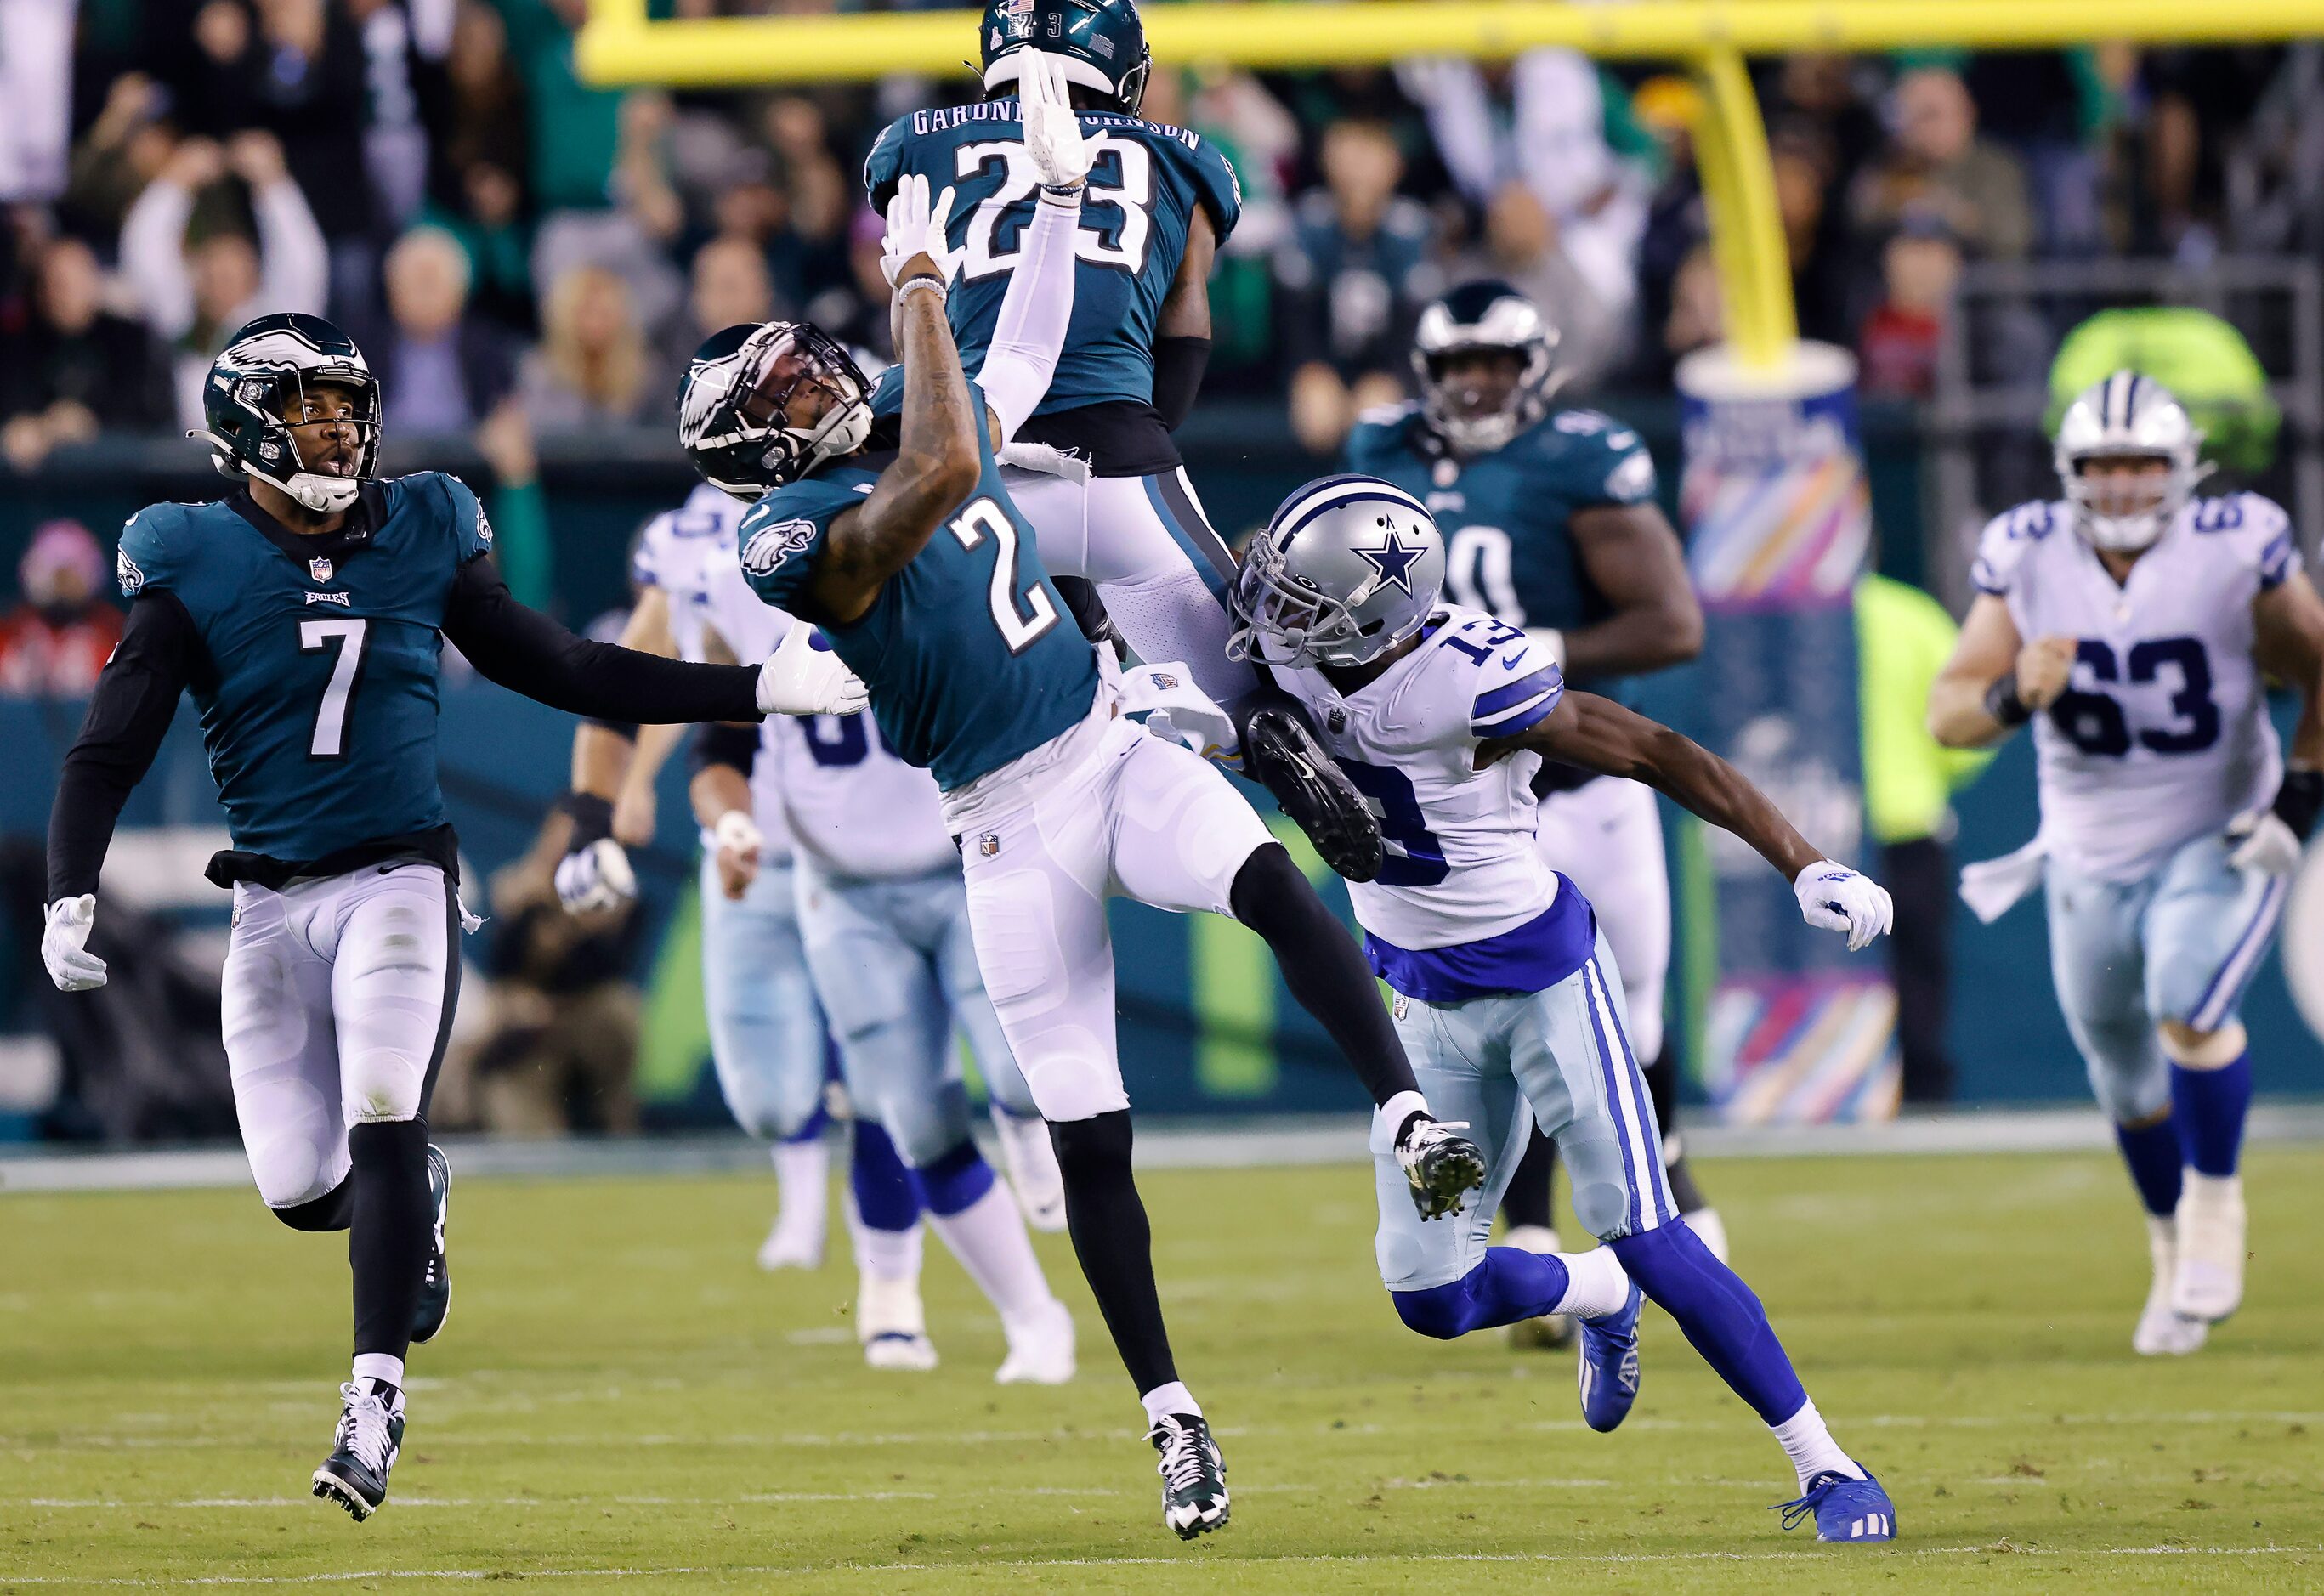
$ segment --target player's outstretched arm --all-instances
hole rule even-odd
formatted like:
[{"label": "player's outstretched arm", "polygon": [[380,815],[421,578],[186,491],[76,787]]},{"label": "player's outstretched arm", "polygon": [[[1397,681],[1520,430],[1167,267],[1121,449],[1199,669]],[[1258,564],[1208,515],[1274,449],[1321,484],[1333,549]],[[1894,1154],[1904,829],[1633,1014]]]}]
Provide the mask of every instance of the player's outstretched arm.
[{"label": "player's outstretched arm", "polygon": [[[618,803],[641,780],[649,785],[675,743],[680,728],[655,725],[650,739],[642,739],[636,723],[588,719],[577,726],[573,747],[571,789],[564,803],[572,825],[565,853],[555,871],[554,884],[562,906],[576,914],[613,909],[636,898],[635,876],[615,827]],[[678,652],[669,627],[667,594],[656,586],[642,589],[618,640],[622,647],[667,659]],[[644,835],[625,840],[641,843],[650,840],[650,824]]]},{"label": "player's outstretched arm", "polygon": [[1568,523],[1585,569],[1614,610],[1597,623],[1564,633],[1561,663],[1570,677],[1590,678],[1660,669],[1694,659],[1702,650],[1704,629],[1702,613],[1687,572],[1678,536],[1658,506],[1647,503],[1597,505],[1576,512]]},{"label": "player's outstretched arm", "polygon": [[1176,275],[1157,315],[1154,356],[1153,406],[1166,426],[1174,431],[1190,414],[1200,389],[1213,345],[1213,322],[1206,291],[1216,246],[1216,228],[1208,212],[1198,206],[1190,218],[1185,249]]},{"label": "player's outstretched arm", "polygon": [[2296,570],[2254,600],[2255,656],[2262,669],[2295,687],[2301,697],[2301,708],[2281,784],[2268,809],[2237,816],[2228,829],[2235,844],[2229,863],[2271,874],[2287,875],[2299,867],[2306,843],[2324,809],[2324,604],[2304,573]]},{"label": "player's outstretched arm", "polygon": [[105,984],[106,965],[86,949],[103,862],[127,795],[147,772],[167,733],[201,646],[193,623],[173,595],[153,590],[133,602],[121,641],[101,674],[78,734],[64,761],[49,826],[47,850],[47,922],[42,946],[44,963],[60,990],[80,991]]},{"label": "player's outstretched arm", "polygon": [[765,837],[755,823],[750,780],[759,749],[759,733],[755,728],[715,724],[695,729],[690,755],[693,770],[688,795],[697,822],[714,842],[715,865],[723,894],[731,900],[740,900],[758,875]]},{"label": "player's outstretched arm", "polygon": [[1793,884],[1810,924],[1847,933],[1851,950],[1859,949],[1888,929],[1893,911],[1887,894],[1866,876],[1825,859],[1802,836],[1763,792],[1724,760],[1670,728],[1595,695],[1568,689],[1550,714],[1518,737],[1480,743],[1476,758],[1480,768],[1516,749],[1528,749],[1564,763],[1646,783],[1706,821],[1743,839]]},{"label": "player's outstretched arm", "polygon": [[894,342],[904,373],[899,452],[862,503],[837,516],[825,536],[814,577],[814,601],[833,622],[852,623],[868,612],[885,581],[911,562],[946,516],[973,490],[982,475],[982,429],[945,315],[946,285],[954,263],[944,234],[954,190],[947,189],[931,208],[926,178],[908,174],[889,207],[884,267],[896,289],[890,314]]},{"label": "player's outstretched arm", "polygon": [[1072,318],[1075,281],[1075,240],[1091,157],[1070,101],[1060,59],[1028,51],[1019,82],[1020,121],[1025,145],[1040,183],[1034,213],[997,314],[994,333],[980,372],[980,384],[995,418],[997,448],[1013,438],[1045,396],[1057,365]]},{"label": "player's outstretched arm", "polygon": [[1993,743],[2056,701],[2068,684],[2077,649],[2073,639],[2050,636],[2024,642],[2003,599],[1991,594],[1982,594],[1972,604],[1950,657],[1932,685],[1926,726],[1938,743],[1951,748],[1975,748]]}]

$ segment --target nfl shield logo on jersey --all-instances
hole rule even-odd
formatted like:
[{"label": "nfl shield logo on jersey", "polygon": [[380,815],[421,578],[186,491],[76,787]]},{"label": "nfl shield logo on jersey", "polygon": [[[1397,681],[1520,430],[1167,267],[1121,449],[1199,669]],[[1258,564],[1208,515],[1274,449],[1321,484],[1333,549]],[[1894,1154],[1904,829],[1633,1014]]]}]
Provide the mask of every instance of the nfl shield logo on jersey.
[{"label": "nfl shield logo on jersey", "polygon": [[981,855],[987,858],[996,857],[1001,850],[1001,840],[997,834],[989,832],[980,835],[979,846]]},{"label": "nfl shield logo on jersey", "polygon": [[310,559],[309,566],[311,579],[319,584],[327,583],[332,579],[335,569],[333,562],[326,558],[318,556]]}]

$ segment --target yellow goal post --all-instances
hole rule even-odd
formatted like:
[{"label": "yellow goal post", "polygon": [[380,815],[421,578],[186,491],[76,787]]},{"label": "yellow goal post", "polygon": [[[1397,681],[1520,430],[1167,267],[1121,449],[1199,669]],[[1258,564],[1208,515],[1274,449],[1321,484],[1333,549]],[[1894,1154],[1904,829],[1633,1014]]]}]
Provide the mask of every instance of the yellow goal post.
[{"label": "yellow goal post", "polygon": [[[1638,0],[1634,4],[1567,4],[1558,0],[1277,0],[1261,4],[1151,5],[1143,15],[1157,60],[1288,69],[1386,63],[1423,56],[1504,60],[1536,47],[1568,47],[1602,59],[1663,59],[1687,65],[1704,97],[1693,134],[1733,355],[1746,367],[1782,364],[1797,337],[1791,284],[1764,128],[1744,58],[1802,51],[1866,52],[1907,48],[2034,49],[2105,41],[2150,44],[2273,42],[2324,36],[2324,6],[2316,0]],[[943,78],[971,71],[979,13],[973,10],[653,21],[645,0],[595,0],[576,43],[577,70],[598,86],[739,87],[872,79],[898,72]]]}]

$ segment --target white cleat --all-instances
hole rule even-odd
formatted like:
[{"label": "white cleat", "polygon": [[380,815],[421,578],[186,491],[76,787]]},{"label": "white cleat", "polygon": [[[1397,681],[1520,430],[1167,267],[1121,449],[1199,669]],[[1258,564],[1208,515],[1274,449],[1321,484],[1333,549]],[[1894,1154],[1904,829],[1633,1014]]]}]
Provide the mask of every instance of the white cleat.
[{"label": "white cleat", "polygon": [[2244,1292],[2246,1233],[2246,1211],[2239,1176],[2213,1178],[2189,1168],[2176,1215],[2177,1257],[2171,1298],[2172,1310],[2182,1316],[2216,1324],[2237,1310]]},{"label": "white cleat", "polygon": [[1729,1260],[1729,1241],[1723,1221],[1715,1208],[1708,1206],[1681,1214],[1681,1218],[1720,1262],[1725,1263]]},{"label": "white cleat", "polygon": [[755,1256],[758,1268],[771,1272],[789,1268],[813,1271],[822,1267],[824,1250],[823,1227],[790,1222],[788,1211],[778,1217]]},{"label": "white cleat", "polygon": [[915,1278],[888,1279],[868,1275],[861,1276],[856,1312],[858,1334],[868,1366],[875,1370],[927,1372],[937,1367],[938,1355],[926,1332],[924,1308]]},{"label": "white cleat", "polygon": [[[1511,1347],[1522,1350],[1560,1351],[1572,1347],[1578,1332],[1572,1315],[1554,1314],[1514,1322],[1506,1327],[1505,1335]],[[1554,1229],[1529,1225],[1510,1227],[1501,1244],[1537,1254],[1551,1254],[1560,1250],[1559,1239]]]},{"label": "white cleat", "polygon": [[1020,1119],[994,1105],[991,1115],[1004,1169],[1028,1226],[1036,1231],[1053,1234],[1065,1230],[1067,1222],[1062,1177],[1046,1120],[1037,1117]]},{"label": "white cleat", "polygon": [[1071,1382],[1075,1373],[1075,1331],[1071,1314],[1062,1303],[1052,1299],[1044,1311],[1019,1324],[1003,1324],[1010,1350],[993,1378],[1000,1384],[1028,1383],[1055,1386]]},{"label": "white cleat", "polygon": [[2153,1264],[2153,1283],[2132,1339],[2133,1351],[2142,1356],[2184,1356],[2200,1349],[2208,1337],[2209,1323],[2173,1312],[2172,1300],[2176,1271],[2176,1224],[2173,1219],[2149,1215],[2150,1249]]}]

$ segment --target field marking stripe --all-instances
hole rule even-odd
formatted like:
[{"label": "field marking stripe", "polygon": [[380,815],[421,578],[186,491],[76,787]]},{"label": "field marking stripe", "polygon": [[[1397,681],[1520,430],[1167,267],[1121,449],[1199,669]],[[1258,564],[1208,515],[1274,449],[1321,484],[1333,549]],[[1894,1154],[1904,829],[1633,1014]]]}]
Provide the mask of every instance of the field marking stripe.
[{"label": "field marking stripe", "polygon": [[[0,1582],[22,1585],[73,1585],[116,1588],[180,1588],[318,1584],[378,1580],[475,1581],[515,1575],[528,1579],[626,1579],[696,1576],[752,1576],[1158,1566],[1188,1567],[1186,1557],[1149,1556],[996,1560],[967,1557],[954,1562],[813,1564],[792,1565],[672,1565],[533,1569],[370,1570],[295,1575],[217,1575],[169,1578],[41,1576],[0,1573]],[[1598,1565],[1824,1561],[1831,1552],[1803,1549],[1758,1552],[1428,1554],[1335,1554],[1228,1555],[1212,1561],[1240,1565],[1428,1564],[1581,1564]],[[2052,1548],[2005,1540],[1949,1546],[1895,1547],[1868,1555],[1935,1558],[1987,1555],[2055,1557],[2250,1557],[2324,1554],[2324,1545],[2196,1546],[2164,1545],[2118,1547]]]}]

